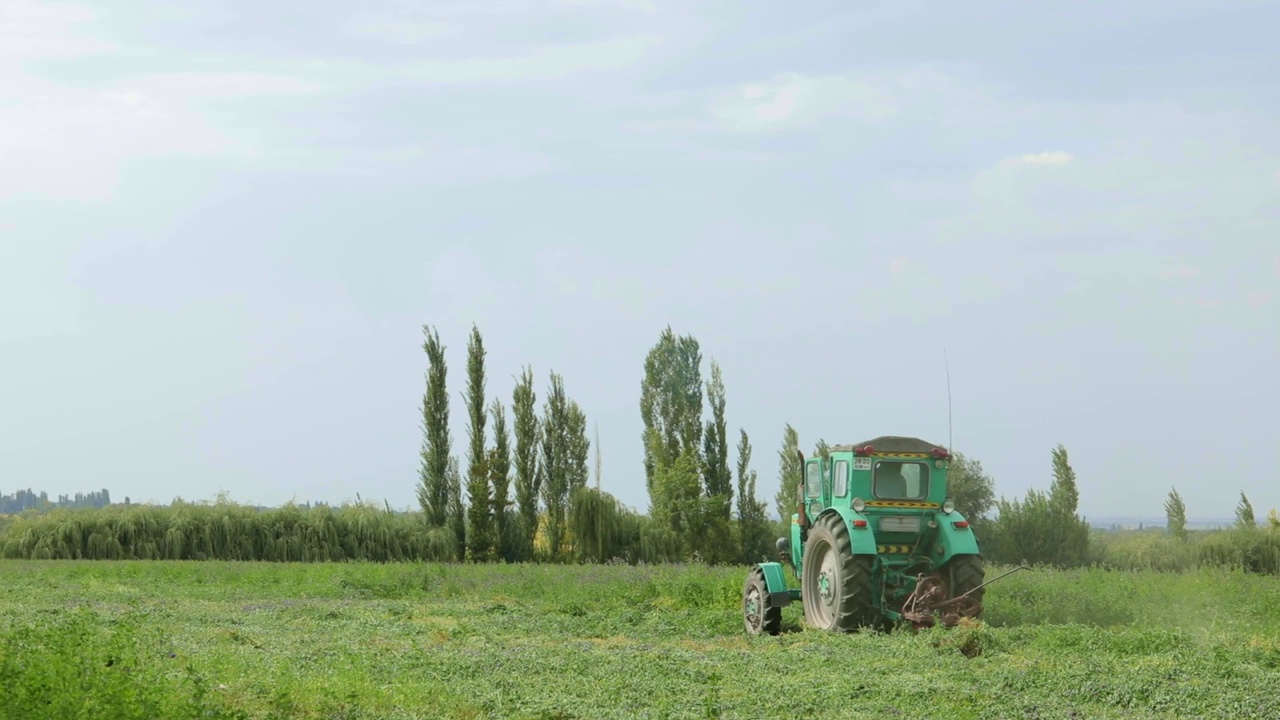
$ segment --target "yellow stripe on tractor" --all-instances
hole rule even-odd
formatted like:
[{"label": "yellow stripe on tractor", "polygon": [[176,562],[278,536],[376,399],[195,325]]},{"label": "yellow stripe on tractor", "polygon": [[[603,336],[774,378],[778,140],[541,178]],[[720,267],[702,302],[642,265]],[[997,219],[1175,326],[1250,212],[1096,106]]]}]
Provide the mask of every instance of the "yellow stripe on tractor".
[{"label": "yellow stripe on tractor", "polygon": [[910,509],[937,509],[941,506],[937,503],[918,501],[876,500],[875,500],[866,502],[867,507],[907,508]]},{"label": "yellow stripe on tractor", "polygon": [[877,552],[881,554],[910,554],[913,549],[911,545],[877,545]]}]

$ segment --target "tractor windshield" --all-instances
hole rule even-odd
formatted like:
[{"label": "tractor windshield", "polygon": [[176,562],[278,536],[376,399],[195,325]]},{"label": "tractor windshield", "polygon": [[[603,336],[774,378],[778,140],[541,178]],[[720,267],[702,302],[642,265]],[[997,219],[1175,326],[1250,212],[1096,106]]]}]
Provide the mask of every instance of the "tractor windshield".
[{"label": "tractor windshield", "polygon": [[875,463],[873,478],[873,492],[876,498],[898,500],[922,500],[928,495],[929,466],[925,463],[921,462],[886,460]]}]

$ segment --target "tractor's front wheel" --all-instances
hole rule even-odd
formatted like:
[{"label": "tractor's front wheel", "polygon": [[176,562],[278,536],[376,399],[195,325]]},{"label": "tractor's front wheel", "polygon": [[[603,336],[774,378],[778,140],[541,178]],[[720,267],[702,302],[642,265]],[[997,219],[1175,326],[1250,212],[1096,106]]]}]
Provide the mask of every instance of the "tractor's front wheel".
[{"label": "tractor's front wheel", "polygon": [[804,553],[802,572],[802,599],[806,622],[813,627],[824,630],[849,632],[875,622],[875,612],[872,602],[872,556],[854,555],[848,528],[840,515],[832,514],[819,518],[809,533]]},{"label": "tractor's front wheel", "polygon": [[781,607],[773,607],[763,572],[758,566],[753,566],[744,584],[743,597],[744,623],[747,632],[754,635],[763,634],[778,635],[781,627]]}]

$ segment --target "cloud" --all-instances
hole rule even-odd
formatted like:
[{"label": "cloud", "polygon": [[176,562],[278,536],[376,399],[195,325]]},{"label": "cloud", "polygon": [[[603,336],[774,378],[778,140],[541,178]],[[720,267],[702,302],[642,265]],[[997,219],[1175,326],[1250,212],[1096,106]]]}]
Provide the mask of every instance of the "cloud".
[{"label": "cloud", "polygon": [[307,77],[257,72],[222,72],[218,73],[166,73],[149,75],[116,84],[117,92],[163,98],[167,100],[190,102],[213,99],[225,99],[238,100],[254,96],[302,95],[319,93],[333,88],[327,84]]},{"label": "cloud", "polygon": [[364,18],[356,20],[347,26],[345,30],[348,35],[410,45],[457,35],[462,31],[456,24],[441,22],[418,22],[399,19]]},{"label": "cloud", "polygon": [[561,7],[587,7],[624,10],[645,13],[653,13],[658,11],[658,4],[652,0],[555,0],[554,5]]},{"label": "cloud", "polygon": [[91,37],[79,32],[79,28],[91,25],[98,16],[87,6],[70,4],[34,2],[30,0],[6,0],[0,3],[0,56],[24,59],[70,59],[124,51],[122,46]]},{"label": "cloud", "polygon": [[560,80],[584,72],[614,70],[634,65],[642,59],[648,51],[661,43],[657,35],[636,35],[595,42],[553,45],[537,48],[522,54],[498,57],[470,57],[465,59],[420,61],[390,73],[411,79],[432,84],[489,83]]},{"label": "cloud", "polygon": [[1182,265],[1168,268],[1161,270],[1159,274],[1162,279],[1171,280],[1177,280],[1194,279],[1200,275],[1200,271],[1198,267]]},{"label": "cloud", "polygon": [[0,155],[5,159],[0,169],[0,193],[66,196],[89,199],[110,197],[123,162],[145,155],[182,155],[213,156],[225,148],[228,140],[190,110],[150,95],[125,89],[111,90],[61,87],[50,83],[10,77],[6,89],[25,100],[20,104],[0,106]]},{"label": "cloud", "polygon": [[1017,159],[1021,162],[1030,165],[1060,165],[1068,163],[1074,160],[1074,157],[1069,153],[1062,151],[1052,151],[1030,154],[1024,154]]},{"label": "cloud", "polygon": [[711,115],[723,126],[738,131],[765,131],[800,128],[830,117],[848,118],[869,122],[882,122],[895,116],[899,110],[898,101],[893,92],[872,82],[839,76],[814,77],[796,73],[787,73],[759,82],[745,84],[721,95],[712,102]]}]

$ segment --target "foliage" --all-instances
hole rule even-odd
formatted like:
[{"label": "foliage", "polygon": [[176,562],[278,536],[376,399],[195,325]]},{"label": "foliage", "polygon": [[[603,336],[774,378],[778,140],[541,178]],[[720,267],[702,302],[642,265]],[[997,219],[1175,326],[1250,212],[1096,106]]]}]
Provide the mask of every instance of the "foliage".
[{"label": "foliage", "polygon": [[778,452],[779,463],[778,468],[779,488],[775,496],[776,509],[784,525],[796,510],[797,490],[803,470],[800,454],[799,440],[797,432],[789,423],[785,425],[782,445]]},{"label": "foliage", "polygon": [[[698,341],[690,335],[676,337],[669,325],[646,356],[641,387],[640,409],[643,424],[644,462],[646,485],[650,498],[652,516],[675,530],[677,522],[675,509],[698,499],[698,482],[689,487],[686,483],[664,484],[658,482],[658,477],[687,455],[695,458],[695,473],[701,444],[703,398],[701,372],[701,353]],[[676,489],[692,494],[673,496],[665,494]]]},{"label": "foliage", "polygon": [[960,452],[954,452],[948,468],[947,476],[948,494],[954,501],[957,508],[975,528],[982,527],[991,519],[991,513],[995,506],[994,481],[985,471],[980,461],[969,457]]},{"label": "foliage", "polygon": [[692,552],[698,549],[691,544],[691,539],[704,520],[703,515],[704,506],[699,492],[700,476],[699,460],[696,450],[688,449],[672,461],[664,462],[657,467],[653,481],[656,492],[666,499],[663,515],[653,517],[655,521],[670,531],[684,550]]},{"label": "foliage", "polygon": [[737,446],[737,475],[738,479],[737,502],[737,521],[739,561],[743,563],[755,563],[767,558],[771,548],[767,518],[767,504],[757,499],[756,493],[757,477],[756,471],[750,468],[752,449],[747,433],[744,429],[740,429],[740,439]]},{"label": "foliage", "polygon": [[493,421],[495,442],[493,447],[488,450],[487,465],[491,487],[493,513],[496,527],[497,547],[497,556],[504,561],[510,562],[519,559],[517,529],[510,496],[510,437],[506,422],[505,407],[500,399],[494,398],[489,411]]},{"label": "foliage", "polygon": [[540,425],[536,410],[536,395],[532,370],[526,366],[513,389],[514,447],[514,462],[517,511],[520,519],[518,556],[523,559],[532,559],[535,538],[538,527],[538,501],[541,489],[541,475],[539,468]]},{"label": "foliage", "polygon": [[1078,505],[1079,494],[1074,470],[1070,465],[1067,451],[1063,445],[1059,444],[1052,452],[1052,465],[1054,478],[1050,490],[1050,502],[1057,514],[1064,516],[1075,515]]},{"label": "foliage", "polygon": [[462,478],[457,457],[450,456],[448,462],[448,469],[446,475],[446,486],[448,494],[448,527],[454,539],[455,557],[459,562],[466,558],[467,537],[465,511],[462,496]]},{"label": "foliage", "polygon": [[1048,494],[1031,488],[1024,501],[1000,499],[997,503],[999,518],[987,525],[987,532],[982,537],[984,555],[997,562],[1045,564],[1060,567],[1075,567],[1085,564],[1089,559],[1090,528],[1076,513],[1078,498],[1074,471],[1070,466],[1065,448],[1061,444],[1051,452],[1054,478]]},{"label": "foliage", "polygon": [[422,444],[420,477],[417,490],[419,502],[428,525],[433,528],[444,527],[448,521],[450,500],[447,478],[451,453],[451,441],[448,427],[449,417],[449,401],[447,387],[447,366],[444,354],[445,349],[435,328],[423,327],[425,338],[423,348],[428,358],[427,383],[422,410],[424,439]]},{"label": "foliage", "polygon": [[1186,507],[1176,488],[1171,490],[1164,505],[1166,512],[1168,532],[1183,541],[1187,540],[1186,517]]},{"label": "foliage", "polygon": [[1236,509],[1236,523],[1238,527],[1245,528],[1255,528],[1257,524],[1252,506],[1242,490],[1240,496],[1240,501]]},{"label": "foliage", "polygon": [[194,504],[179,500],[168,506],[136,505],[95,509],[61,510],[16,519],[0,538],[0,555],[6,558],[38,559],[145,560],[230,560],[284,562],[323,562],[353,560],[380,562],[455,558],[455,537],[431,530],[415,513],[396,513],[367,504],[348,504],[334,508],[323,504],[305,509],[295,505],[263,510],[220,500],[215,503]]},{"label": "foliage", "polygon": [[227,704],[210,693],[207,679],[184,658],[163,650],[167,644],[165,636],[150,625],[140,613],[111,620],[83,607],[74,610],[56,609],[50,621],[22,623],[0,636],[0,718],[93,718],[97,720],[149,720],[156,717],[204,719],[247,718],[248,714]]},{"label": "foliage", "polygon": [[694,547],[701,549],[705,561],[712,563],[729,562],[737,556],[731,525],[732,521],[733,477],[729,464],[726,417],[726,394],[719,365],[711,360],[711,377],[707,385],[707,398],[712,418],[706,422],[703,437],[702,472],[703,520],[691,537]]},{"label": "foliage", "polygon": [[586,485],[589,475],[589,442],[586,436],[586,417],[579,405],[567,397],[561,376],[553,371],[543,411],[540,480],[547,517],[547,537],[550,556],[554,559],[561,558],[565,550],[567,512],[571,494]]},{"label": "foliage", "polygon": [[468,451],[467,494],[469,503],[467,509],[468,531],[467,551],[469,559],[482,562],[493,560],[496,551],[497,539],[493,510],[492,488],[486,448],[486,435],[487,415],[484,403],[486,395],[485,364],[486,353],[479,330],[473,325],[468,345],[467,386],[464,398],[468,415]]}]

